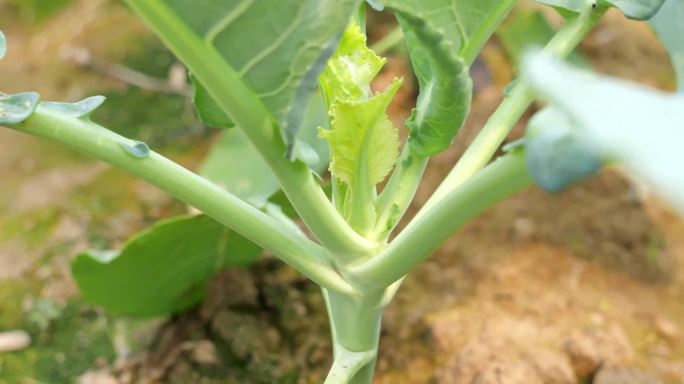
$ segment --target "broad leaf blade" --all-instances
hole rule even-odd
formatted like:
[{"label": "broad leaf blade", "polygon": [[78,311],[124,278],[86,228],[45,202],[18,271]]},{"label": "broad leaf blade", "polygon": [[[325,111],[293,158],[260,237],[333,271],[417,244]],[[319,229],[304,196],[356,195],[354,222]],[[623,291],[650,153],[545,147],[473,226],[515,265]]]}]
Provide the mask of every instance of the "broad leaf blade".
[{"label": "broad leaf blade", "polygon": [[544,4],[555,7],[566,9],[573,12],[579,12],[586,6],[588,2],[593,0],[535,0],[536,2]]},{"label": "broad leaf blade", "polygon": [[[341,34],[360,4],[359,0],[165,0],[166,4],[196,33],[217,49],[232,68],[238,72],[246,83],[260,98],[281,124],[283,136],[288,145],[292,146],[303,117],[302,111],[316,87],[317,80],[325,62],[332,53]],[[208,108],[200,104],[199,109]]]},{"label": "broad leaf blade", "polygon": [[138,234],[129,241],[121,252],[99,251],[84,253],[78,256],[72,265],[72,272],[85,298],[91,303],[99,305],[116,314],[140,317],[160,316],[181,311],[197,303],[203,296],[205,283],[217,270],[230,265],[245,265],[259,255],[260,248],[204,215],[196,216],[184,216],[162,221]]},{"label": "broad leaf blade", "polygon": [[684,0],[667,0],[664,4],[659,12],[650,20],[650,24],[669,53],[677,79],[679,91],[684,93]]},{"label": "broad leaf blade", "polygon": [[590,141],[606,159],[616,160],[637,176],[654,186],[654,191],[669,201],[680,213],[684,214],[684,172],[680,169],[684,161],[684,153],[681,149],[681,143],[684,139],[684,95],[668,95],[628,83],[575,70],[541,55],[527,60],[525,70],[532,87],[570,118],[574,126],[578,128],[578,134]]},{"label": "broad leaf blade", "polygon": [[[221,137],[211,149],[199,169],[199,174],[258,208],[264,208],[269,198],[278,191],[280,187],[277,179],[269,167],[241,130],[233,129],[222,133]],[[329,151],[327,143],[316,135],[319,126],[327,127],[327,114],[320,94],[315,93],[306,108],[303,124],[298,134],[296,148],[306,148],[313,152],[313,162],[307,163],[314,172],[321,173],[329,164]]]}]

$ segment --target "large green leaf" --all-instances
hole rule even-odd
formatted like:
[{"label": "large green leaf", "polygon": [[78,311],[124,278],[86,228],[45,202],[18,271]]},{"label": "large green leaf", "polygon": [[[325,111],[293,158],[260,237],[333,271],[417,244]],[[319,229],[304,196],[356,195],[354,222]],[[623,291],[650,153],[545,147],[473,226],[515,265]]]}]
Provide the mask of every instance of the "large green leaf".
[{"label": "large green leaf", "polygon": [[525,73],[533,89],[549,100],[554,107],[567,115],[579,136],[590,142],[603,158],[621,163],[631,172],[654,187],[654,191],[666,199],[684,215],[684,173],[682,167],[684,156],[681,146],[684,136],[684,96],[666,94],[643,87],[589,73],[578,71],[544,56],[537,55],[526,60]]},{"label": "large green leaf", "polygon": [[409,147],[413,153],[421,157],[431,156],[448,148],[462,126],[469,111],[472,94],[472,82],[468,72],[470,64],[484,44],[513,5],[515,1],[487,0],[460,1],[456,0],[380,0],[380,4],[395,12],[404,33],[414,71],[419,82],[420,90],[415,110],[407,122],[410,132]]},{"label": "large green leaf", "polygon": [[669,53],[676,75],[680,92],[684,92],[684,0],[667,0],[664,4],[659,12],[650,20],[650,24]]},{"label": "large green leaf", "polygon": [[127,242],[122,251],[92,251],[78,255],[72,265],[72,273],[86,300],[116,314],[140,317],[160,316],[181,311],[197,303],[203,296],[206,282],[216,272],[225,266],[245,265],[260,254],[259,247],[206,216],[200,215],[178,217],[162,221],[141,232]]},{"label": "large green leaf", "polygon": [[[258,208],[264,208],[269,198],[280,189],[278,181],[270,168],[242,131],[237,129],[222,132],[222,136],[212,148],[199,168],[199,174]],[[306,148],[313,153],[309,165],[313,171],[318,173],[327,168],[329,161],[329,151],[327,143],[318,136],[318,127],[328,127],[327,113],[321,95],[316,93],[312,97],[306,108],[302,129],[298,132],[298,143],[297,148]],[[308,157],[299,155],[300,159]]]},{"label": "large green leaf", "polygon": [[[332,53],[342,32],[349,22],[353,13],[357,10],[360,0],[163,0],[196,34],[203,37],[206,42],[214,46],[232,68],[236,70],[245,82],[260,98],[281,124],[282,132],[287,143],[292,146],[303,117],[303,111],[316,86],[317,80],[325,62]],[[206,110],[217,112],[221,110],[205,103],[214,104],[207,93],[200,90],[196,99],[201,116],[207,116]],[[215,112],[208,120],[208,124],[220,126],[230,125],[228,120]]]}]

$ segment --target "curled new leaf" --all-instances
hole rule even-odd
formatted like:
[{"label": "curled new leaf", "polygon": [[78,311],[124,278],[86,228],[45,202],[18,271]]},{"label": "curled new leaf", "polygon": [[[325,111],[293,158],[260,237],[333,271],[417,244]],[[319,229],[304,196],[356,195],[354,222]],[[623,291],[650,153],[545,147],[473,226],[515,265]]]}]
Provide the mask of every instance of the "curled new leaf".
[{"label": "curled new leaf", "polygon": [[420,93],[414,113],[407,122],[411,132],[409,145],[412,152],[418,156],[425,157],[441,152],[449,146],[460,129],[469,111],[472,94],[472,82],[468,73],[468,67],[486,41],[509,11],[515,2],[511,0],[487,0],[469,1],[447,0],[379,0],[377,4],[394,11],[404,32],[414,70],[420,84]]},{"label": "curled new leaf", "polygon": [[330,170],[333,175],[353,189],[356,183],[360,162],[367,162],[368,182],[371,186],[378,183],[392,170],[398,156],[399,140],[397,131],[387,117],[385,109],[402,83],[397,79],[382,93],[365,100],[353,101],[338,99],[331,107],[332,125],[330,130],[321,129],[319,134],[328,141],[331,149],[331,159]]},{"label": "curled new leaf", "polygon": [[386,62],[386,59],[379,57],[370,49],[366,45],[366,37],[356,23],[352,23],[346,30],[335,53],[328,61],[326,66],[321,75],[319,82],[328,104],[332,105],[337,99],[352,100],[357,100],[368,98],[371,94],[370,84]]},{"label": "curled new leaf", "polygon": [[0,94],[0,125],[12,125],[19,124],[30,116],[34,111],[39,101],[40,96],[34,92],[24,92],[11,95]]}]

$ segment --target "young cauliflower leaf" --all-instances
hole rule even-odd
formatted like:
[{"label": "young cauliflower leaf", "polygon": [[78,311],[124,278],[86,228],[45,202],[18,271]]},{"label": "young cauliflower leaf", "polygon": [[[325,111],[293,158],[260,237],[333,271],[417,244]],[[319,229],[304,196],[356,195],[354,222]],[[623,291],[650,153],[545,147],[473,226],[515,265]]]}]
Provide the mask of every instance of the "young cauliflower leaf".
[{"label": "young cauliflower leaf", "polygon": [[345,32],[337,49],[326,65],[320,77],[320,85],[329,106],[337,99],[352,100],[358,100],[367,98],[371,96],[370,84],[387,60],[378,56],[366,46],[366,37],[357,24],[352,23]]},{"label": "young cauliflower leaf", "polygon": [[320,135],[328,141],[331,152],[330,171],[335,178],[346,186],[341,210],[346,218],[357,231],[364,233],[375,224],[376,214],[374,209],[375,187],[390,172],[397,160],[399,145],[398,133],[384,112],[401,84],[400,80],[396,79],[385,92],[373,96],[370,87],[370,83],[386,62],[366,46],[366,38],[358,25],[352,23],[345,32],[338,48],[327,64],[320,79],[321,88],[329,106],[329,113],[331,120],[331,130],[319,129]]},{"label": "young cauliflower leaf", "polygon": [[383,180],[393,167],[398,157],[399,141],[397,129],[392,125],[385,112],[386,108],[401,84],[401,80],[397,79],[384,92],[365,100],[336,99],[331,108],[332,123],[331,130],[320,129],[320,133],[329,143],[332,155],[330,170],[333,176],[348,186],[347,198],[345,202],[345,214],[356,230],[365,231],[375,220],[375,213],[372,209],[373,186]]}]

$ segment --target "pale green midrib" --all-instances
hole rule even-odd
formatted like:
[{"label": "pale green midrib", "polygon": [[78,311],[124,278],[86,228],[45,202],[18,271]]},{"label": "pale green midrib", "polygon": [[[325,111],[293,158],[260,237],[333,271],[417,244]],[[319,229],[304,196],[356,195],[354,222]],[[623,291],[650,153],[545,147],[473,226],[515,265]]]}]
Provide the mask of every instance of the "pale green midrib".
[{"label": "pale green midrib", "polygon": [[468,67],[472,64],[484,45],[510,10],[515,4],[517,0],[501,0],[499,4],[494,11],[490,13],[491,16],[485,19],[486,21],[482,23],[476,28],[474,33],[470,35],[467,42],[460,51],[460,53]]},{"label": "pale green midrib", "polygon": [[214,24],[207,32],[204,37],[205,41],[212,44],[216,37],[239,17],[245,13],[253,4],[257,0],[244,0],[243,2],[233,8],[232,11],[227,14]]}]

